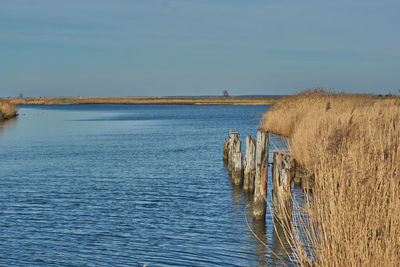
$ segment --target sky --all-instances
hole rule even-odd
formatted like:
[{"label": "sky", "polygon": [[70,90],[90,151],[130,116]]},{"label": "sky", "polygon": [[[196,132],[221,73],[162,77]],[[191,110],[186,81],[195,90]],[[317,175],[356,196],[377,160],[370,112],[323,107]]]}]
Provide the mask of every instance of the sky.
[{"label": "sky", "polygon": [[400,86],[400,1],[394,0],[177,0],[0,0],[0,96],[16,96],[21,93],[25,96],[175,96],[220,95],[224,89],[231,95],[283,95],[297,93],[310,88],[323,88],[340,92],[385,94],[389,92],[398,93]]}]

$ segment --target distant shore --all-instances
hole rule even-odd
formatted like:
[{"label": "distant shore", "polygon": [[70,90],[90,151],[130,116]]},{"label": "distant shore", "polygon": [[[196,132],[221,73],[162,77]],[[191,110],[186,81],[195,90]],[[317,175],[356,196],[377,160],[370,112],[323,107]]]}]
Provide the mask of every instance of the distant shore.
[{"label": "distant shore", "polygon": [[8,102],[18,105],[66,105],[89,104],[119,104],[142,105],[274,105],[281,97],[272,96],[270,97],[35,97],[13,98],[7,98]]}]

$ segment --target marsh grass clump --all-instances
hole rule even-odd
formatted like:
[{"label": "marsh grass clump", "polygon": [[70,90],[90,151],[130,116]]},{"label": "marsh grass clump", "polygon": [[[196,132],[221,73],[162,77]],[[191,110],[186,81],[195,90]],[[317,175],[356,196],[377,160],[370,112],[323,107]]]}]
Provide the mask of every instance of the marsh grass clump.
[{"label": "marsh grass clump", "polygon": [[17,109],[16,105],[8,102],[8,101],[0,99],[0,121],[9,119],[14,117],[17,116]]},{"label": "marsh grass clump", "polygon": [[[307,238],[293,238],[296,249],[296,261],[303,265],[338,266],[397,266],[400,260],[400,100],[396,98],[378,100],[368,95],[333,94],[318,90],[303,93],[283,99],[264,115],[262,128],[267,129],[272,133],[287,137],[290,152],[301,165],[314,173],[315,181],[312,195],[307,196],[305,211],[308,217],[306,225],[298,226],[305,232],[300,235]],[[312,250],[305,251],[310,245]]]}]

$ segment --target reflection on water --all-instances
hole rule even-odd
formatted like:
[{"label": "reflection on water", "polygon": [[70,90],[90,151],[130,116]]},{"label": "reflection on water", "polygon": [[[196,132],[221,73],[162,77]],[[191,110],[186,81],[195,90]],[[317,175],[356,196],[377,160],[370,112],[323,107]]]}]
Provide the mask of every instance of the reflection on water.
[{"label": "reflection on water", "polygon": [[[249,248],[249,253],[256,251],[257,255],[257,266],[286,266],[291,264],[287,256],[291,254],[291,247],[283,228],[278,222],[274,220],[274,224],[268,224],[263,220],[254,220],[252,216],[252,211],[251,209],[253,201],[253,194],[244,192],[240,186],[237,186],[232,183],[232,188],[233,204],[236,209],[236,213],[240,216],[243,216],[240,214],[245,214],[245,217],[247,229],[252,235],[252,241],[253,245]],[[267,222],[269,217],[273,216],[273,212],[267,213]],[[245,205],[245,210],[238,210],[244,207],[240,203],[244,201]],[[268,237],[267,229],[270,231],[271,238]]]},{"label": "reflection on water", "polygon": [[278,254],[280,257],[284,257],[289,254],[291,253],[291,248],[290,244],[288,240],[288,233],[287,235],[288,227],[284,225],[283,225],[278,221],[274,218],[274,225],[275,227],[273,232],[274,248],[274,252]]},{"label": "reflection on water", "polygon": [[1,135],[3,130],[4,131],[11,127],[16,123],[17,119],[17,117],[15,117],[4,121],[0,121],[0,133]]},{"label": "reflection on water", "polygon": [[[269,174],[268,185],[269,190],[267,196],[269,204],[268,203],[266,221],[255,221],[252,216],[251,209],[253,202],[253,194],[244,192],[240,186],[237,186],[232,183],[233,204],[238,210],[242,207],[240,204],[243,200],[246,207],[245,211],[247,227],[253,236],[254,245],[251,247],[251,251],[257,251],[257,265],[262,266],[268,265],[279,266],[293,265],[288,258],[289,258],[292,253],[292,248],[289,239],[290,232],[292,231],[292,225],[291,223],[284,225],[274,218],[271,198],[272,196],[272,172],[270,168]],[[293,212],[299,212],[304,203],[303,194],[301,188],[292,184],[292,191],[295,199],[298,199],[297,206],[293,207]],[[271,153],[275,150],[284,149],[284,145],[275,143]],[[273,218],[273,224],[269,223],[271,218]],[[267,235],[270,233],[272,238]],[[272,137],[272,139],[276,139],[276,137]],[[241,211],[237,211],[238,215]]]},{"label": "reflection on water", "polygon": [[[273,215],[267,214],[266,222],[254,222],[246,206],[251,205],[252,197],[244,194],[241,188],[233,186],[222,160],[223,139],[232,127],[244,136],[250,134],[255,137],[259,120],[266,108],[254,106],[151,106],[82,105],[78,106],[50,106],[20,107],[19,112],[24,115],[0,125],[0,238],[0,263],[6,266],[61,266],[65,265],[80,266],[140,266],[146,263],[150,266],[258,266],[284,265],[274,254],[282,250],[273,231]],[[273,137],[271,146],[277,147],[281,145],[280,140]],[[271,202],[269,185],[268,201]]]},{"label": "reflection on water", "polygon": [[232,183],[232,189],[233,205],[235,205],[235,208],[240,209],[242,208],[242,206],[241,204],[243,200],[242,192],[242,188],[241,187],[236,185]]},{"label": "reflection on water", "polygon": [[268,240],[266,237],[266,225],[265,221],[253,221],[254,233],[257,237],[258,238],[254,237],[255,245],[255,249],[257,252],[259,256],[258,258],[260,267],[264,265],[260,263],[266,263],[268,262],[267,257],[267,250],[268,244]]}]

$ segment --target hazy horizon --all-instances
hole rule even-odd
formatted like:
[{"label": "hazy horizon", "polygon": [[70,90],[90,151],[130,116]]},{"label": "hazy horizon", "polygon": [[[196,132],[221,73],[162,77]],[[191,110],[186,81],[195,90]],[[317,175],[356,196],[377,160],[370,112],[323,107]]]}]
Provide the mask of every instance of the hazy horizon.
[{"label": "hazy horizon", "polygon": [[[111,95],[105,96],[71,96],[67,95],[59,96],[38,96],[22,95],[23,98],[27,98],[34,97],[32,98],[41,97],[45,97],[43,98],[49,97],[49,98],[53,97],[57,98],[70,97],[76,98],[83,97],[89,97],[87,98],[94,97],[92,98],[101,97],[106,97],[104,98],[111,97],[151,97],[172,98],[183,98],[204,97],[208,97],[212,98],[217,97],[222,97],[222,94],[217,94],[215,95],[158,95],[154,96],[146,95],[142,96],[128,95],[115,96]],[[249,95],[245,94],[247,95],[229,95],[229,97],[280,97],[289,96],[287,95],[266,95],[268,94],[262,95]],[[19,98],[19,96],[2,96],[5,98]]]},{"label": "hazy horizon", "polygon": [[72,1],[48,0],[3,0],[0,15],[0,97],[32,96],[178,96],[221,95],[224,89],[232,95],[289,95],[311,88],[323,88],[340,92],[384,94],[397,93],[400,87],[400,37],[398,33],[400,3],[394,0],[382,1],[363,0],[343,1],[307,0],[303,1],[285,0],[230,0],[136,0],[132,1],[120,0],[112,1],[100,0]]}]

